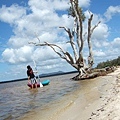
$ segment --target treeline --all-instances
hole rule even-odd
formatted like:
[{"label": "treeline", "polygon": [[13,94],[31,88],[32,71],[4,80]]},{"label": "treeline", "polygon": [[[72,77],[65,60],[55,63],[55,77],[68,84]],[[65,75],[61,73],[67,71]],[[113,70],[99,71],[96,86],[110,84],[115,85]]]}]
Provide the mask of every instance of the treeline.
[{"label": "treeline", "polygon": [[120,55],[117,59],[109,60],[111,61],[107,60],[106,62],[102,62],[98,64],[96,68],[99,69],[107,67],[118,66],[120,66]]}]

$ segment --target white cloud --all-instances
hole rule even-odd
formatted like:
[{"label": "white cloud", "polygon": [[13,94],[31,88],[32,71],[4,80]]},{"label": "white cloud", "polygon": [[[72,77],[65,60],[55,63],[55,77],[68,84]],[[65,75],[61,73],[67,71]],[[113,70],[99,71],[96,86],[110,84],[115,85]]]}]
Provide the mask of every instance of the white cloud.
[{"label": "white cloud", "polygon": [[82,1],[79,0],[79,5],[82,7],[86,7],[90,6],[90,0],[80,0]]},{"label": "white cloud", "polygon": [[9,48],[5,49],[5,50],[2,54],[4,60],[8,62],[13,64],[17,63],[18,65],[18,63],[30,61],[30,58],[32,54],[34,49],[33,48],[33,47],[28,46],[24,46],[18,49]]},{"label": "white cloud", "polygon": [[40,47],[38,48],[34,51],[32,55],[32,59],[39,61],[39,60],[42,61],[49,60],[50,59],[54,59],[58,57],[53,51],[51,48],[47,47]]},{"label": "white cloud", "polygon": [[9,46],[11,46],[13,48],[19,48],[25,46],[23,45],[28,45],[28,40],[30,40],[26,38],[21,36],[21,37],[16,36],[12,36],[9,40],[8,42]]},{"label": "white cloud", "polygon": [[[67,10],[65,9],[69,7],[68,2],[68,0],[56,0],[52,1],[54,0],[45,1],[47,0],[41,1],[41,4],[37,4],[39,3],[39,0],[33,1],[35,0],[29,0],[29,5],[33,7],[31,8],[35,8],[32,6],[34,6],[39,9],[39,8],[44,9],[55,10],[53,9],[58,10]],[[51,6],[49,5],[52,4]]]},{"label": "white cloud", "polygon": [[15,21],[21,18],[25,15],[26,15],[26,9],[23,7],[18,6],[17,4],[13,4],[12,6],[8,7],[7,8],[4,4],[2,7],[1,9],[0,7],[0,19],[4,22],[6,22],[10,24],[14,24],[14,22],[17,22]]},{"label": "white cloud", "polygon": [[106,14],[104,14],[107,19],[108,20],[112,19],[112,16],[118,13],[120,14],[120,6],[110,6],[105,13]]},{"label": "white cloud", "polygon": [[93,40],[95,38],[97,38],[97,40],[105,40],[108,36],[109,32],[108,27],[106,24],[102,23],[98,25],[98,26],[93,33],[93,38],[92,36]]},{"label": "white cloud", "polygon": [[101,50],[97,51],[93,51],[94,55],[98,57],[98,56],[101,57],[105,56],[105,52],[104,52]]},{"label": "white cloud", "polygon": [[111,43],[113,47],[118,48],[120,47],[120,38],[118,37],[119,38],[115,38]]},{"label": "white cloud", "polygon": [[108,45],[108,43],[107,38],[109,34],[109,30],[107,25],[103,23],[100,23],[96,29],[95,29],[93,33],[91,41],[92,39],[93,43],[92,41],[93,45],[93,47],[98,48],[102,48]]}]

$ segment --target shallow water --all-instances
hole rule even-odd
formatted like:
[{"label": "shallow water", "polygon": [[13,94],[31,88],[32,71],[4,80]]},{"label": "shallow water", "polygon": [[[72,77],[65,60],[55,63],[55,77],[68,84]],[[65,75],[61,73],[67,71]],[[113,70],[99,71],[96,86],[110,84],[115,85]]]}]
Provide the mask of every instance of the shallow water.
[{"label": "shallow water", "polygon": [[26,114],[38,108],[42,109],[46,109],[46,106],[50,104],[48,103],[54,104],[54,101],[58,100],[62,97],[76,90],[80,85],[81,84],[76,84],[79,82],[77,81],[71,81],[70,78],[76,75],[74,74],[67,74],[65,75],[54,76],[52,77],[41,78],[41,81],[47,79],[51,80],[50,81],[50,84],[42,88],[32,89],[28,88],[26,79],[25,81],[24,81],[5,83],[0,84],[0,120],[14,120],[19,119]]},{"label": "shallow water", "polygon": [[[61,89],[58,89],[58,91],[63,89],[62,88],[66,88],[66,83],[71,85],[68,85],[68,89],[64,89],[64,95],[56,94],[55,97],[57,96],[58,99],[53,99],[55,100],[49,99],[52,101],[50,101],[46,104],[43,105],[43,107],[40,107],[33,110],[23,116],[20,120],[33,120],[33,118],[36,120],[69,120],[67,119],[76,120],[74,119],[70,118],[75,116],[73,116],[69,117],[72,112],[77,113],[78,110],[80,112],[77,114],[81,113],[93,103],[99,99],[103,92],[101,91],[104,91],[104,87],[107,83],[107,79],[103,77],[102,78],[100,77],[93,79],[89,79],[77,81],[70,81],[65,78],[69,76],[63,76],[66,82],[67,83],[61,82],[65,84],[65,86],[60,84],[61,88]],[[77,111],[75,112],[76,111],[69,112],[65,112],[67,113],[63,115],[62,118],[58,119],[58,116],[62,113],[63,113],[68,110],[69,111],[73,104],[78,106],[75,107],[79,109],[73,109]],[[55,88],[56,93],[57,93],[57,88]],[[81,119],[83,120],[87,120],[87,118],[85,119]],[[85,114],[84,118],[86,116]],[[63,93],[62,91],[61,93]]]}]

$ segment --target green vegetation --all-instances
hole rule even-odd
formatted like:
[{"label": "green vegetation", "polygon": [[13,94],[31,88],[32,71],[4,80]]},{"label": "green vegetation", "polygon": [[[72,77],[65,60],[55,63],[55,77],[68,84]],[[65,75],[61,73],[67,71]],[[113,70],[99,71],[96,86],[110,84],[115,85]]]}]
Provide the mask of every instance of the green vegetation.
[{"label": "green vegetation", "polygon": [[109,60],[111,61],[107,60],[106,62],[102,62],[98,64],[96,68],[99,69],[107,67],[118,66],[120,66],[120,55],[117,59]]}]

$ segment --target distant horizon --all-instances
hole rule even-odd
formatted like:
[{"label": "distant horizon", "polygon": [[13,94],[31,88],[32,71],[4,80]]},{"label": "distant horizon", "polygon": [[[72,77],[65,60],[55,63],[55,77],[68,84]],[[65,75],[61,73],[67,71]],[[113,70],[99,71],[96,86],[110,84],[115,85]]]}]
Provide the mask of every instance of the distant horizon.
[{"label": "distant horizon", "polygon": [[[58,72],[47,73],[43,74],[39,74],[40,79],[41,78],[53,76],[61,75],[73,73],[77,72],[79,71],[72,71],[66,72],[62,71],[58,71]],[[0,81],[0,85],[2,83],[14,82],[21,81],[28,80],[27,76],[26,78],[14,79],[12,80]],[[37,75],[36,77],[38,77]]]}]

